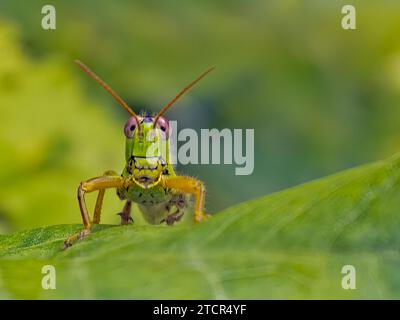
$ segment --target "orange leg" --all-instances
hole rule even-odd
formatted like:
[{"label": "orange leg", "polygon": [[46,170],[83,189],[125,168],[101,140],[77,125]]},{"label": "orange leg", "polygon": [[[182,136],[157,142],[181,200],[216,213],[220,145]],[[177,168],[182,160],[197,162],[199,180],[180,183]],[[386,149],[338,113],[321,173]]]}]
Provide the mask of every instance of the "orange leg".
[{"label": "orange leg", "polygon": [[[105,192],[106,189],[100,189],[97,198],[94,213],[93,217],[92,224],[99,224],[100,222],[102,206]],[[114,171],[106,171],[103,176],[111,176],[118,177],[118,174]]]},{"label": "orange leg", "polygon": [[85,200],[85,193],[89,193],[95,191],[99,191],[99,195],[97,200],[93,223],[99,222],[100,218],[100,214],[102,201],[104,196],[105,189],[114,188],[119,188],[128,186],[132,183],[130,181],[125,179],[120,176],[102,176],[100,177],[93,178],[81,183],[78,189],[78,200],[82,218],[84,227],[84,230],[78,233],[67,238],[63,245],[67,248],[72,245],[73,241],[79,240],[90,234],[92,224],[90,220]]},{"label": "orange leg", "polygon": [[183,176],[177,176],[165,178],[161,181],[161,185],[166,188],[170,188],[179,192],[193,194],[195,197],[195,213],[194,218],[195,222],[199,222],[207,219],[210,216],[204,213],[205,188],[203,182],[191,177]]}]

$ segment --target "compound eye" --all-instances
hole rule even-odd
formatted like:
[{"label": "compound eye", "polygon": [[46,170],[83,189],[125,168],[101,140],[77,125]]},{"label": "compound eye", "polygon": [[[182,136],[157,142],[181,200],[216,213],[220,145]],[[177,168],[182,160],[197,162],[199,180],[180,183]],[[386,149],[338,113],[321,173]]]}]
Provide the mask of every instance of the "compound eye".
[{"label": "compound eye", "polygon": [[169,122],[162,116],[158,118],[157,123],[157,127],[163,132],[166,139],[170,138],[169,137]]},{"label": "compound eye", "polygon": [[132,118],[129,118],[124,127],[124,132],[126,137],[129,138],[133,138],[135,129],[137,128],[138,124],[135,118],[134,117],[130,117]]}]

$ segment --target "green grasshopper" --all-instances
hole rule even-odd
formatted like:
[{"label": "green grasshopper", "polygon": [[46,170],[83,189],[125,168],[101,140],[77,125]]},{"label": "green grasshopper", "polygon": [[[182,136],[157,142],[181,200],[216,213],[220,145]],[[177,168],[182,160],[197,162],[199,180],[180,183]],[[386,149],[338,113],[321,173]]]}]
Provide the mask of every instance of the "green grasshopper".
[{"label": "green grasshopper", "polygon": [[[186,92],[215,68],[210,68],[178,93],[169,103],[164,106],[156,116],[146,115],[137,115],[123,100],[119,95],[83,63],[79,61],[75,61],[80,68],[84,71],[106,90],[131,116],[127,121],[124,127],[124,132],[126,137],[125,158],[126,163],[125,167],[120,175],[113,171],[106,171],[103,176],[96,177],[80,183],[77,195],[84,228],[82,231],[67,238],[64,243],[65,248],[70,247],[74,242],[83,238],[90,234],[92,226],[100,223],[101,212],[105,189],[116,188],[118,197],[122,200],[126,200],[122,210],[119,214],[123,225],[133,222],[131,215],[132,202],[136,203],[146,221],[151,224],[163,224],[172,225],[181,219],[188,204],[189,196],[194,194],[195,200],[195,208],[194,221],[199,222],[207,219],[210,216],[204,213],[205,188],[203,182],[189,176],[178,176],[175,172],[170,161],[169,123],[163,115]],[[98,191],[97,199],[92,220],[90,219],[85,201],[85,193]]]}]

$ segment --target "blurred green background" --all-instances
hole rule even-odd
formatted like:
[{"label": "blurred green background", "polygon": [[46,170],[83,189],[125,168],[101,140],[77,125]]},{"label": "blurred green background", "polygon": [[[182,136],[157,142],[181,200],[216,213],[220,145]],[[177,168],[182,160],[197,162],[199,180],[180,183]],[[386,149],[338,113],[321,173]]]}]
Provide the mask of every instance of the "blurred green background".
[{"label": "blurred green background", "polygon": [[[178,172],[196,176],[204,180],[208,190],[207,211],[212,213],[238,202],[272,192],[363,163],[386,157],[400,150],[400,1],[351,1],[357,11],[357,30],[342,30],[341,25],[341,8],[350,1],[323,0],[236,1],[76,1],[42,1],[0,0],[0,234],[35,226],[65,223],[77,223],[81,221],[76,199],[76,189],[80,181],[100,174],[107,169],[122,170],[124,163],[124,137],[122,129],[127,116],[105,92],[74,65],[73,60],[78,58],[89,65],[138,111],[146,109],[155,112],[184,86],[208,66],[217,65],[216,71],[180,101],[166,116],[171,120],[178,120],[180,128],[255,128],[255,170],[251,176],[235,176],[234,165],[206,165],[178,166]],[[57,11],[57,30],[46,31],[41,28],[41,9],[44,4],[53,4]],[[113,192],[106,194],[104,222],[117,223],[120,219],[115,215],[123,206]],[[93,204],[94,196],[89,196],[89,202]]]}]

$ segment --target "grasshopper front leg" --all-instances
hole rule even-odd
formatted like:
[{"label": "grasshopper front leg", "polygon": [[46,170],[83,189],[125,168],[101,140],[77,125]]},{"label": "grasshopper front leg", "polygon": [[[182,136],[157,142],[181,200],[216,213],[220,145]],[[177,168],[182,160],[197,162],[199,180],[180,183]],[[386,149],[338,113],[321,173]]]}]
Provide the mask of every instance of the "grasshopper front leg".
[{"label": "grasshopper front leg", "polygon": [[[98,194],[95,206],[95,208],[92,223],[93,224],[99,224],[100,222],[100,220],[102,208],[105,192],[106,189],[100,189]],[[104,173],[103,176],[119,177],[119,176],[115,171],[109,170]]]},{"label": "grasshopper front leg", "polygon": [[81,183],[78,188],[78,193],[77,193],[79,205],[83,222],[84,229],[80,232],[67,238],[64,243],[64,247],[66,248],[72,245],[73,242],[77,241],[90,234],[92,224],[90,220],[85,200],[85,194],[95,191],[99,191],[99,195],[96,204],[95,212],[94,217],[93,224],[99,223],[100,217],[101,204],[103,199],[105,189],[127,187],[132,183],[128,180],[120,176],[115,176],[105,175],[99,177],[93,178]]},{"label": "grasshopper front leg", "polygon": [[187,193],[195,195],[195,210],[194,221],[199,222],[207,219],[211,216],[204,213],[204,205],[205,191],[205,187],[203,182],[194,178],[185,176],[175,176],[171,177],[165,178],[161,180],[161,185],[165,188],[170,188],[182,193]]}]

